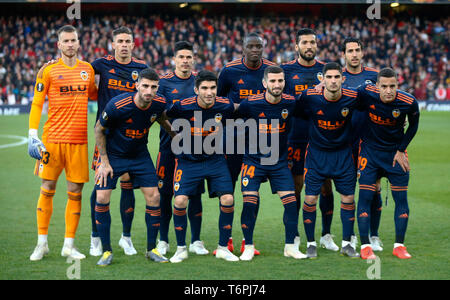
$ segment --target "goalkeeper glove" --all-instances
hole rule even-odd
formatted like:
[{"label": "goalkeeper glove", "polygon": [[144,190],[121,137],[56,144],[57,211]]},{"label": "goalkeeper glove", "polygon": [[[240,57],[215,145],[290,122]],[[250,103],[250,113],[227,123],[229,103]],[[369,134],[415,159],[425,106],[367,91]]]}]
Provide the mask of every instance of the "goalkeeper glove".
[{"label": "goalkeeper glove", "polygon": [[31,157],[39,160],[42,159],[42,152],[46,152],[46,149],[44,145],[37,135],[37,130],[35,129],[30,129],[29,131],[28,146],[28,152]]}]

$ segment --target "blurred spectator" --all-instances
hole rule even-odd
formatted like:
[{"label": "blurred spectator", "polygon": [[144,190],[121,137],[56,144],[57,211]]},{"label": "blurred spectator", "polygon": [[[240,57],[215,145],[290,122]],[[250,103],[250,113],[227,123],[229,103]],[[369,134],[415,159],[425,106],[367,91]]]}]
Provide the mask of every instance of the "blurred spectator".
[{"label": "blurred spectator", "polygon": [[[434,99],[437,85],[441,82],[447,89],[445,97],[449,98],[450,72],[449,60],[450,17],[444,16],[437,20],[388,18],[382,22],[374,22],[353,17],[343,17],[332,19],[312,16],[268,17],[211,16],[193,14],[186,18],[161,14],[143,17],[116,15],[92,16],[75,22],[79,35],[81,49],[79,58],[90,62],[98,57],[111,53],[111,30],[122,25],[132,27],[136,44],[133,55],[137,58],[144,60],[161,74],[173,69],[172,48],[177,40],[185,39],[193,43],[196,55],[196,70],[207,69],[218,73],[226,63],[242,56],[242,38],[247,32],[256,31],[262,34],[266,45],[264,57],[279,64],[296,58],[296,52],[293,43],[297,30],[303,27],[310,27],[316,30],[318,38],[318,58],[326,62],[333,61],[342,62],[340,46],[347,35],[361,38],[365,50],[364,65],[378,69],[388,66],[394,67],[398,72],[401,88],[413,94],[420,100]],[[0,16],[0,98],[5,103],[26,103],[31,100],[36,73],[45,62],[57,56],[56,30],[66,22],[62,16],[40,15],[36,16]]]},{"label": "blurred spectator", "polygon": [[440,83],[435,91],[435,99],[439,101],[442,101],[447,99],[447,91],[442,83]]}]

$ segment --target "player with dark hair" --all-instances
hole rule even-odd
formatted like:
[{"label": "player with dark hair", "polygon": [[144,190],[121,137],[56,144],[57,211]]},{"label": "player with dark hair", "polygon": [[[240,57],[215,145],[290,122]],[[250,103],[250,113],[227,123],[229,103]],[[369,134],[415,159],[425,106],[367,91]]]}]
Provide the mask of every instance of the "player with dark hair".
[{"label": "player with dark hair", "polygon": [[[243,195],[243,207],[241,219],[241,225],[245,240],[245,249],[240,257],[241,260],[249,261],[253,259],[255,252],[253,241],[253,233],[255,225],[257,204],[260,200],[259,190],[262,182],[269,179],[273,194],[277,193],[281,200],[284,207],[283,221],[285,226],[285,239],[284,256],[291,257],[298,259],[307,258],[304,254],[300,252],[294,241],[298,228],[298,215],[293,180],[287,162],[287,140],[290,121],[295,105],[295,97],[283,93],[285,83],[283,69],[277,66],[270,66],[265,69],[263,81],[265,92],[245,99],[238,105],[237,114],[243,117],[255,120],[258,127],[257,139],[260,146],[260,138],[269,141],[267,146],[271,148],[270,153],[263,154],[260,148],[254,154],[249,150],[251,137],[247,137],[246,153],[244,154],[241,177],[241,188]],[[267,162],[263,159],[273,160]]]},{"label": "player with dark hair", "polygon": [[[131,30],[127,27],[120,27],[112,31],[113,39],[112,46],[114,50],[114,56],[110,55],[94,60],[92,63],[95,73],[99,75],[99,86],[98,107],[96,121],[100,118],[101,114],[109,101],[113,98],[123,93],[127,93],[136,91],[135,85],[140,71],[149,67],[142,61],[132,57],[132,51],[134,48],[133,35]],[[120,211],[122,223],[122,234],[119,243],[120,247],[124,249],[125,254],[129,255],[133,255],[137,253],[131,239],[131,229],[134,216],[135,202],[135,198],[133,188],[137,188],[133,183],[129,175],[125,172],[120,179],[121,192],[120,201]],[[95,186],[91,196],[91,217],[92,229],[90,251],[90,255],[95,256],[100,256],[103,252],[101,247],[101,243],[95,222],[96,187]],[[96,146],[92,165],[92,169],[96,170],[99,155]]]},{"label": "player with dark hair", "polygon": [[[366,84],[375,84],[377,80],[378,71],[363,65],[362,60],[364,56],[363,51],[363,45],[359,39],[349,37],[344,40],[342,47],[342,54],[346,64],[343,73],[344,78],[343,87],[354,88],[354,89]],[[382,207],[380,180],[377,180],[377,191],[374,195],[374,198],[371,207],[370,241],[374,251],[383,251],[382,243],[378,235],[378,230],[380,222]],[[352,123],[353,133],[352,137],[353,157],[355,160],[355,166],[357,165],[357,161],[359,150],[360,139],[364,131],[367,130],[367,112],[363,111],[355,111],[352,117]]]},{"label": "player with dark hair", "polygon": [[[219,75],[218,84],[217,95],[228,98],[234,103],[239,103],[250,96],[259,94],[265,91],[262,82],[265,68],[275,64],[263,58],[264,42],[262,37],[256,33],[248,33],[243,40],[243,57],[232,61],[226,64]],[[234,188],[241,170],[243,154],[238,154],[236,146],[233,154],[226,154],[227,163],[229,168]],[[232,239],[230,239],[228,246],[231,252],[234,249]],[[243,240],[241,246],[241,252],[244,251],[245,240]],[[235,136],[245,134],[242,132],[234,131]],[[256,214],[258,213],[259,203],[257,205]],[[259,255],[259,251],[255,249],[256,255]],[[234,145],[238,145],[235,140]]]},{"label": "player with dark hair", "polygon": [[[369,229],[373,212],[371,207],[376,189],[376,182],[380,175],[387,177],[391,185],[392,195],[395,202],[394,218],[395,222],[395,240],[393,254],[401,259],[411,258],[404,245],[404,241],[409,217],[409,210],[407,195],[410,167],[406,150],[418,130],[420,112],[416,99],[411,95],[397,89],[398,83],[395,71],[390,68],[383,68],[378,74],[376,86],[368,85],[358,88],[358,92],[367,112],[366,117],[368,118],[367,129],[363,134],[358,161],[359,189],[359,196],[357,216],[361,242],[361,258],[366,259],[375,259],[369,236]],[[405,118],[408,118],[408,129],[404,131]]]},{"label": "player with dark hair", "polygon": [[[282,64],[285,74],[286,82],[285,93],[292,95],[296,97],[307,89],[319,85],[323,78],[322,70],[325,64],[316,58],[318,48],[317,43],[317,35],[315,31],[309,28],[303,28],[297,31],[295,48],[298,54],[298,58],[292,61]],[[297,209],[299,212],[301,205],[301,192],[303,188],[304,180],[304,160],[309,137],[309,122],[301,118],[294,117],[292,126],[288,141],[288,159],[295,185],[295,192],[297,200]],[[330,250],[337,251],[339,248],[334,242],[329,230],[324,229],[331,226],[333,208],[332,204],[334,199],[330,181],[326,180],[323,188],[320,194],[320,207],[322,214],[322,236],[320,240],[320,245]],[[296,244],[300,245],[299,233],[297,231]],[[331,207],[327,204],[331,202]]]},{"label": "player with dark hair", "polygon": [[112,263],[113,256],[110,238],[111,218],[109,210],[111,194],[116,185],[118,178],[127,172],[135,183],[140,187],[146,201],[145,219],[147,227],[147,248],[146,257],[156,262],[169,262],[166,258],[159,254],[156,248],[156,239],[160,222],[160,204],[156,173],[153,163],[147,148],[149,129],[156,120],[165,128],[171,128],[165,122],[164,112],[166,108],[165,99],[156,95],[159,78],[156,72],[152,69],[145,69],[140,72],[136,86],[137,92],[125,93],[113,98],[106,106],[95,127],[95,133],[96,141],[101,160],[97,165],[95,180],[97,195],[95,209],[95,218],[98,232],[102,242],[103,254],[97,265],[106,266]]},{"label": "player with dark hair", "polygon": [[[174,103],[186,98],[195,96],[194,88],[195,76],[193,72],[194,62],[194,54],[192,44],[186,41],[178,41],[174,47],[174,54],[175,70],[164,75],[160,80],[158,94],[163,96],[166,100],[169,108]],[[169,240],[168,238],[169,226],[172,215],[173,178],[175,163],[175,156],[171,149],[171,138],[163,128],[161,128],[160,135],[160,146],[157,163],[158,186],[161,197],[161,215],[160,240],[157,245],[158,251],[164,256],[169,249]],[[200,185],[198,192],[190,196],[187,215],[188,215],[191,231],[191,243],[188,251],[201,255],[205,255],[209,253],[200,238],[202,219],[202,210],[201,195],[204,191],[204,185]]]},{"label": "player with dark hair", "polygon": [[341,254],[351,257],[360,257],[351,243],[351,236],[353,232],[355,207],[354,198],[354,193],[356,181],[356,172],[352,156],[350,144],[351,132],[351,119],[353,111],[360,107],[357,98],[358,94],[355,90],[342,88],[342,67],[336,63],[327,63],[323,69],[325,89],[319,91],[309,89],[301,94],[297,102],[297,113],[310,120],[309,135],[309,143],[306,151],[305,164],[305,198],[303,208],[303,219],[307,240],[307,257],[312,258],[317,257],[317,246],[314,238],[316,214],[316,205],[321,188],[326,179],[331,178],[334,182],[336,189],[341,195],[341,217],[343,233]]},{"label": "player with dark hair", "polygon": [[[37,75],[36,82],[29,120],[29,142],[28,149],[29,155],[37,160],[34,173],[42,179],[37,207],[37,218],[38,240],[37,245],[29,259],[33,261],[41,260],[49,252],[48,243],[48,229],[53,210],[53,200],[55,193],[57,181],[63,169],[65,170],[68,198],[65,213],[65,237],[61,255],[77,259],[82,259],[86,256],[79,252],[74,245],[74,241],[80,218],[82,193],[84,183],[89,181],[89,173],[87,145],[88,141],[87,124],[88,98],[95,100],[97,96],[94,71],[90,63],[76,59],[80,45],[76,29],[70,25],[66,25],[57,30],[58,38],[57,46],[61,54],[61,58],[42,67]],[[38,137],[38,130],[45,98],[48,97],[48,118],[44,126],[42,137],[42,142]]]},{"label": "player with dark hair", "polygon": [[[172,125],[176,131],[179,119],[189,124],[179,134],[182,138],[181,143],[189,149],[181,149],[176,157],[173,188],[174,192],[173,218],[177,244],[177,252],[169,259],[173,263],[178,263],[188,258],[188,253],[185,242],[187,222],[186,209],[190,196],[196,194],[199,186],[206,178],[210,197],[218,197],[220,201],[219,230],[219,244],[216,250],[216,258],[221,258],[228,261],[239,261],[238,257],[231,253],[227,246],[228,241],[231,234],[234,212],[233,186],[224,155],[216,151],[208,152],[203,147],[205,139],[213,139],[217,142],[223,140],[223,134],[220,128],[224,126],[226,119],[232,118],[234,110],[233,102],[226,98],[217,96],[217,78],[214,73],[207,71],[200,71],[195,80],[195,92],[197,96],[191,97],[174,103],[167,112],[167,116],[173,119]],[[201,151],[197,151],[197,146],[201,143]],[[221,148],[223,145],[215,145]]]}]

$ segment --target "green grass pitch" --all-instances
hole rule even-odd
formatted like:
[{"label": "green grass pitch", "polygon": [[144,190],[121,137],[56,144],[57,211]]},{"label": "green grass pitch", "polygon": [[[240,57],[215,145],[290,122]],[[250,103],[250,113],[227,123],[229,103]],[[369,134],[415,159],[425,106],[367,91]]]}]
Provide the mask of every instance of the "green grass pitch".
[{"label": "green grass pitch", "polygon": [[[117,244],[121,233],[121,224],[119,210],[119,188],[113,192],[111,208],[112,220],[111,237],[115,256],[113,264],[105,269],[95,266],[98,258],[88,256],[90,239],[90,210],[89,199],[93,186],[93,172],[91,171],[91,182],[86,184],[83,193],[82,214],[77,234],[76,245],[88,257],[79,264],[80,279],[118,279],[239,280],[368,279],[367,274],[376,266],[360,259],[350,259],[320,248],[316,260],[296,260],[283,257],[284,229],[282,222],[283,207],[279,198],[271,193],[267,182],[261,188],[261,205],[254,236],[255,246],[263,253],[250,262],[238,262],[232,263],[216,259],[213,255],[201,256],[191,255],[185,262],[178,264],[156,264],[145,260],[146,231],[144,218],[145,204],[141,192],[136,189],[136,207],[132,235],[138,254],[131,257],[124,255]],[[386,182],[382,180],[383,210],[380,229],[380,236],[384,243],[384,251],[379,254],[378,276],[382,279],[450,279],[450,261],[448,257],[450,224],[450,114],[446,112],[423,112],[418,133],[408,150],[412,170],[408,195],[411,213],[405,242],[413,258],[409,260],[399,260],[391,254],[394,238],[393,201],[390,194],[387,206],[385,206]],[[60,176],[54,201],[54,209],[49,231],[49,243],[50,253],[42,261],[30,262],[29,257],[37,242],[36,215],[36,204],[39,193],[40,179],[33,175],[34,160],[27,155],[27,144],[13,147],[1,147],[18,141],[4,135],[27,136],[28,115],[0,116],[0,235],[1,239],[0,256],[0,279],[66,279],[71,266],[60,254],[64,236],[64,212],[66,201],[66,183],[64,175]],[[201,236],[210,252],[215,249],[218,239],[218,200],[203,196],[203,220]],[[240,215],[242,207],[242,195],[237,191],[233,234],[235,248],[239,249],[242,236],[240,228]],[[341,236],[341,226],[339,210],[339,196],[335,193],[335,211],[332,228],[336,243],[340,246]],[[158,126],[154,126],[150,131],[149,148],[155,163],[158,149]],[[172,224],[169,237],[171,247],[168,257],[172,256],[177,245]],[[300,221],[301,251],[305,251],[306,243],[303,226]],[[321,222],[320,212],[318,209],[316,232],[316,240],[320,238]],[[89,149],[91,158],[94,144],[93,130],[89,134]],[[89,114],[89,128],[93,128],[95,115]],[[186,241],[190,241],[189,228]],[[46,118],[41,119],[41,127]]]}]

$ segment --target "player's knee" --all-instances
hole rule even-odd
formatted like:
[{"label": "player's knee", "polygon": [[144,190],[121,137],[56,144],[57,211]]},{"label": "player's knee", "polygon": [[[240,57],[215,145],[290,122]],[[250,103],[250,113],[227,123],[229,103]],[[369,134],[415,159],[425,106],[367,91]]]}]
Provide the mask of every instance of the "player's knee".
[{"label": "player's knee", "polygon": [[108,204],[110,201],[110,193],[106,192],[108,191],[101,190],[97,190],[97,193],[96,202],[102,204]]},{"label": "player's knee", "polygon": [[174,200],[174,206],[176,206],[178,208],[186,208],[187,206],[188,201],[188,197],[184,195],[178,195],[180,196],[176,196]]},{"label": "player's knee", "polygon": [[303,201],[309,205],[315,205],[317,204],[318,196],[311,196],[307,195],[306,197],[305,195],[305,200]]},{"label": "player's knee", "polygon": [[47,180],[43,179],[42,182],[41,187],[47,190],[55,190],[56,188],[57,181],[49,180]]},{"label": "player's knee", "polygon": [[353,203],[354,201],[354,195],[341,195],[341,201],[344,203]]},{"label": "player's knee", "polygon": [[121,181],[130,181],[131,179],[130,175],[128,174],[130,173],[124,173],[120,178]]},{"label": "player's knee", "polygon": [[160,194],[156,187],[151,189],[148,189],[144,194],[146,200],[146,204],[149,206],[160,206]]},{"label": "player's knee", "polygon": [[233,195],[229,194],[225,194],[220,197],[220,202],[221,204],[226,206],[230,206],[234,204],[234,200]]}]

